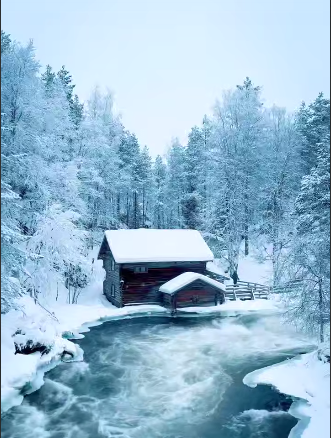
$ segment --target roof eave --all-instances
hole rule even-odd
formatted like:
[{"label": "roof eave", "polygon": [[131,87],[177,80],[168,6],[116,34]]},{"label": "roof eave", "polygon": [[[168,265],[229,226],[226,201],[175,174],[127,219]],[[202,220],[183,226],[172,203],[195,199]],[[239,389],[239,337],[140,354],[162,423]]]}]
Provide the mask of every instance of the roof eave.
[{"label": "roof eave", "polygon": [[199,259],[192,259],[186,260],[188,259],[176,260],[172,259],[166,260],[165,259],[159,260],[129,260],[131,259],[125,260],[118,260],[113,254],[116,263],[119,264],[135,264],[162,263],[183,263],[188,262],[207,263],[213,260],[207,259],[203,260]]}]

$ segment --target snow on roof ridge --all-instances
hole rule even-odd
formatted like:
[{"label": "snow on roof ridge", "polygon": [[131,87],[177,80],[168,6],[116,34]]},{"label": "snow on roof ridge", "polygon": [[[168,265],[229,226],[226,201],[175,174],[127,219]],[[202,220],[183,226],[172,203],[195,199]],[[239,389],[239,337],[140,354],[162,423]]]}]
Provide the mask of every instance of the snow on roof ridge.
[{"label": "snow on roof ridge", "polygon": [[221,283],[206,276],[198,273],[190,272],[186,272],[182,274],[165,283],[159,288],[159,291],[165,293],[170,294],[174,293],[183,287],[198,279],[203,281],[225,292],[226,290],[225,286]]},{"label": "snow on roof ridge", "polygon": [[176,262],[205,262],[212,261],[214,257],[210,249],[199,231],[187,229],[141,229],[131,229],[109,230],[105,231],[105,237],[116,262],[121,263]]}]

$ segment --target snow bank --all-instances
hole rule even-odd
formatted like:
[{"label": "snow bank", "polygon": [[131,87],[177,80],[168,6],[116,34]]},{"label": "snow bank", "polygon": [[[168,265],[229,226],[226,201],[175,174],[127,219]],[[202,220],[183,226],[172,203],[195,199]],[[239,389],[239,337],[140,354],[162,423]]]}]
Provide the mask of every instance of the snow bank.
[{"label": "snow bank", "polygon": [[[30,393],[38,389],[42,386],[44,373],[57,365],[61,360],[68,361],[75,359],[78,360],[82,358],[83,353],[79,346],[63,338],[60,326],[54,323],[46,313],[41,311],[37,312],[37,305],[35,311],[28,316],[18,311],[13,311],[1,316],[1,412],[6,411],[13,406],[19,405],[23,399],[23,395]],[[15,344],[18,345],[26,346],[29,340],[34,347],[39,345],[47,348],[47,353],[43,354],[39,351],[27,355],[21,354],[15,354]]]},{"label": "snow bank", "polygon": [[200,233],[195,230],[178,230],[174,229],[170,230],[146,229],[132,229],[128,230],[122,229],[106,231],[105,234],[108,244],[117,263],[165,262],[196,261],[212,261],[214,257],[211,251]]},{"label": "snow bank", "polygon": [[215,287],[223,292],[227,292],[226,291],[225,285],[217,281],[198,273],[190,272],[186,272],[181,274],[169,281],[163,284],[159,289],[162,293],[172,294],[188,284],[192,283],[193,281],[200,280],[211,285]]},{"label": "snow bank", "polygon": [[290,409],[289,413],[300,420],[297,426],[291,431],[290,438],[325,438],[330,436],[330,364],[319,360],[317,351],[315,351],[278,364],[255,371],[245,376],[243,383],[251,387],[255,387],[259,384],[264,384],[273,386],[282,393],[293,397],[295,400]]},{"label": "snow bank", "polygon": [[271,300],[255,299],[257,300],[251,300],[243,301],[239,300],[235,301],[228,301],[223,304],[218,305],[209,307],[189,307],[177,309],[177,313],[187,313],[208,314],[218,313],[224,316],[233,316],[245,314],[250,313],[258,313],[262,314],[269,313],[277,313],[282,311],[281,306],[277,303]]},{"label": "snow bank", "polygon": [[248,282],[254,282],[259,284],[270,285],[270,282],[273,277],[273,269],[271,260],[266,258],[262,261],[259,253],[255,248],[251,247],[249,256],[245,256],[243,248],[241,248],[241,252],[239,257],[238,266],[238,273],[240,280]]}]

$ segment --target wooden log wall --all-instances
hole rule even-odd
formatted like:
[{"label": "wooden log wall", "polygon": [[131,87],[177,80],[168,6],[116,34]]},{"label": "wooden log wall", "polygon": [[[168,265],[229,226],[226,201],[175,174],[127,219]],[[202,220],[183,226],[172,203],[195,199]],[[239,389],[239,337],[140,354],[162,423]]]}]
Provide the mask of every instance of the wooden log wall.
[{"label": "wooden log wall", "polygon": [[181,274],[189,271],[203,274],[205,269],[205,263],[192,263],[188,264],[179,264],[172,266],[171,265],[163,267],[162,264],[152,267],[148,266],[148,273],[134,273],[134,267],[127,267],[123,266],[121,269],[121,278],[124,282],[122,288],[122,301],[123,305],[131,305],[143,303],[146,304],[163,304],[163,299],[162,295],[159,291],[159,287],[163,284]]},{"label": "wooden log wall", "polygon": [[214,306],[220,303],[223,303],[225,299],[224,293],[218,289],[200,280],[197,280],[184,287],[178,291],[171,295],[169,294],[163,293],[163,305],[167,308],[174,310],[187,307],[201,307],[208,306],[206,307]]},{"label": "wooden log wall", "polygon": [[115,263],[113,259],[111,253],[107,257],[103,259],[103,266],[106,272],[106,276],[103,285],[103,291],[106,297],[111,303],[117,307],[122,307],[122,297],[120,287],[120,269],[119,265]]}]

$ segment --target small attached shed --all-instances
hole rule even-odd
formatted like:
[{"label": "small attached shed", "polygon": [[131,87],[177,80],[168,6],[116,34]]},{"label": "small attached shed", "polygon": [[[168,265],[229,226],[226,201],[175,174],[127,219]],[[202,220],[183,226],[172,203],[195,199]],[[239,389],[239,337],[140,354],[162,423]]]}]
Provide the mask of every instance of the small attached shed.
[{"label": "small attached shed", "polygon": [[174,312],[179,308],[188,307],[205,306],[209,306],[221,304],[225,302],[225,296],[226,288],[223,284],[204,275],[192,272],[186,272],[176,277],[162,285],[159,290],[162,294],[162,303],[165,307],[170,309]]}]

